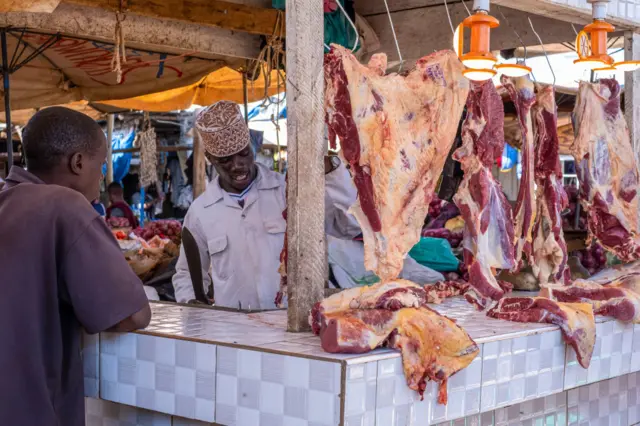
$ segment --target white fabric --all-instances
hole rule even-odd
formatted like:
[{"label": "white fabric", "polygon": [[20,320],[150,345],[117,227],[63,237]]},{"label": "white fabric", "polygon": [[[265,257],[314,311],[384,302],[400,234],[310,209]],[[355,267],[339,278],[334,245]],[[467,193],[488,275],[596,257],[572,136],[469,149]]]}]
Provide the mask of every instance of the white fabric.
[{"label": "white fabric", "polygon": [[[364,262],[364,244],[360,241],[340,239],[328,236],[328,261],[337,282],[340,288],[350,288],[365,285],[369,285],[379,281],[375,274],[365,269]],[[429,284],[444,280],[443,275],[436,271],[422,265],[409,256],[404,259],[404,263],[400,278],[409,280],[421,285]]]},{"label": "white fabric", "polygon": [[[248,194],[243,208],[220,187],[217,178],[209,184],[204,194],[193,202],[186,215],[184,224],[192,233],[200,248],[205,290],[211,284],[208,274],[210,266],[214,285],[215,304],[219,306],[237,307],[240,301],[244,308],[273,308],[276,294],[279,289],[280,279],[278,272],[279,256],[283,246],[286,223],[282,216],[286,201],[286,188],[283,176],[258,164],[258,178]],[[325,231],[334,237],[351,239],[361,232],[356,220],[346,212],[357,196],[347,169],[342,165],[326,176],[325,209]],[[182,247],[173,280],[177,302],[184,303],[195,298],[184,252]]]},{"label": "white fabric", "polygon": [[[282,216],[285,205],[285,185],[283,176],[258,165],[258,174],[255,184],[249,192],[243,209],[221,188],[217,178],[207,187],[205,192],[191,204],[184,221],[184,226],[190,230],[199,246],[205,290],[210,286],[209,268],[214,285],[214,297],[217,306],[237,307],[240,301],[243,308],[270,308],[274,306],[274,299],[279,287],[280,277],[278,273],[279,257],[283,245],[286,223]],[[195,298],[184,250],[182,247],[173,279],[176,301],[184,303]]]},{"label": "white fabric", "polygon": [[148,300],[153,301],[160,301],[159,296],[156,289],[154,287],[143,285],[144,290]]}]

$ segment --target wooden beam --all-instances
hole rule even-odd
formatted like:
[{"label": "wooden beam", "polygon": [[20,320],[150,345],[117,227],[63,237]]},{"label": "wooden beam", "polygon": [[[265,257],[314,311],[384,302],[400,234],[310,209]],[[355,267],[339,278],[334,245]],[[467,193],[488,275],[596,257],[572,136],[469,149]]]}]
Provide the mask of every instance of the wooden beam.
[{"label": "wooden beam", "polygon": [[286,55],[287,69],[287,96],[288,118],[287,123],[289,168],[288,173],[287,229],[288,247],[287,277],[288,285],[288,330],[295,332],[309,330],[308,316],[313,304],[323,298],[326,276],[326,258],[324,224],[324,160],[325,142],[324,138],[323,75],[323,41],[318,35],[323,33],[323,5],[319,0],[286,0],[288,42]]},{"label": "wooden beam", "polygon": [[59,4],[61,0],[3,0],[0,4],[0,13],[15,12],[23,12],[46,13],[52,13]]},{"label": "wooden beam", "polygon": [[[197,52],[198,56],[210,58],[242,58],[255,59],[260,51],[260,37],[250,34],[233,32],[217,28],[182,22],[140,16],[131,14],[124,20],[123,25],[127,47],[143,49],[167,53],[181,54]],[[52,33],[60,32],[66,35],[94,39],[98,41],[113,42],[116,19],[114,13],[100,9],[62,3],[52,14],[17,12],[0,14],[0,26],[24,27]]]},{"label": "wooden beam", "polygon": [[106,180],[107,186],[113,182],[113,143],[112,143],[114,123],[114,118],[115,118],[113,114],[107,114],[107,160],[106,158],[107,165],[106,176]]},{"label": "wooden beam", "polygon": [[[272,8],[261,8],[219,0],[126,0],[126,7],[127,13],[156,18],[167,19],[217,27],[228,30],[245,32],[260,35],[271,35],[277,22],[279,12]],[[120,7],[120,2],[115,0],[62,0],[66,3],[99,8],[111,11],[118,11]]]},{"label": "wooden beam", "polygon": [[[435,51],[443,49],[451,49],[453,45],[453,36],[449,23],[445,6],[435,6],[399,11],[391,14],[396,30],[401,51],[408,67],[416,60]],[[544,43],[555,43],[575,40],[575,34],[570,24],[558,20],[531,15],[534,26],[542,36]],[[387,13],[378,15],[369,16],[367,20],[378,35],[381,46],[380,51],[388,54],[390,62],[397,60],[397,56],[394,38],[389,23]],[[496,50],[520,47],[520,42],[508,24],[502,18],[494,6],[491,11],[501,22],[501,26],[491,31],[491,49]],[[519,34],[526,45],[539,45],[538,40],[530,27],[527,19],[528,15],[519,11],[505,7],[501,7],[502,12],[513,27],[517,28]],[[468,15],[461,3],[449,4],[449,11],[452,22],[456,25],[462,21]],[[467,2],[469,7],[472,2]]]},{"label": "wooden beam", "polygon": [[193,198],[194,200],[206,190],[206,170],[205,168],[206,164],[204,147],[200,137],[197,132],[194,132],[193,143]]},{"label": "wooden beam", "polygon": [[[630,134],[630,139],[637,159],[639,158],[640,150],[640,71],[637,70],[633,72],[626,72],[624,75],[624,104],[625,110],[624,112]],[[630,31],[625,33],[624,38],[624,60],[638,60],[640,57],[640,35]]]}]

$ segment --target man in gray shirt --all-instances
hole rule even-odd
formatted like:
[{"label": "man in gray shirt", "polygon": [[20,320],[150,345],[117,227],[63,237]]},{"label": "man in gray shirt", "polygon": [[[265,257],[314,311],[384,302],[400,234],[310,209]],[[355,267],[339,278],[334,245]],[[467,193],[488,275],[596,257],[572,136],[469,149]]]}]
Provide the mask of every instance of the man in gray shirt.
[{"label": "man in gray shirt", "polygon": [[101,168],[106,156],[106,139],[100,127],[86,115],[65,108],[51,107],[40,111],[30,120],[23,133],[23,144],[27,170],[14,166],[7,177],[5,186],[0,192],[0,355],[0,425],[84,426],[83,378],[80,351],[81,326],[90,334],[105,331],[130,331],[148,326],[151,314],[142,284],[127,264],[108,227],[89,203],[99,195],[99,183],[102,178]]}]

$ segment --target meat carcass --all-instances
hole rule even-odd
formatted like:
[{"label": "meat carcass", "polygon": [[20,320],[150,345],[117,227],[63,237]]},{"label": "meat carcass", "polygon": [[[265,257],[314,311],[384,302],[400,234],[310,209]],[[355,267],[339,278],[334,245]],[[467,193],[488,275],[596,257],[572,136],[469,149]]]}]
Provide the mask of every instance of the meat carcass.
[{"label": "meat carcass", "polygon": [[535,159],[534,148],[534,137],[531,113],[531,108],[535,101],[534,85],[527,76],[514,78],[502,76],[501,80],[502,84],[508,91],[512,100],[515,105],[522,136],[522,172],[516,206],[514,214],[515,220],[515,258],[516,264],[514,270],[519,270],[524,256],[528,258],[531,256],[533,237],[533,230],[536,212],[535,199],[534,164]]},{"label": "meat carcass", "polygon": [[578,361],[583,368],[588,368],[594,348],[596,335],[595,321],[592,306],[588,303],[563,303],[540,297],[529,298],[525,297],[502,298],[496,306],[489,310],[487,314],[489,317],[517,322],[549,323],[560,327],[565,341],[573,348],[576,353]]},{"label": "meat carcass", "polygon": [[479,348],[466,332],[453,321],[424,306],[425,295],[417,285],[400,280],[392,283],[383,283],[375,286],[350,289],[329,297],[315,306],[310,319],[314,333],[320,335],[322,347],[325,351],[335,353],[364,353],[383,346],[401,350],[404,371],[408,386],[422,395],[429,379],[440,384],[439,401],[442,405],[447,403],[446,384],[449,377],[469,365],[479,352]]},{"label": "meat carcass", "polygon": [[620,87],[616,79],[600,79],[599,83],[580,82],[574,113],[576,136],[570,150],[575,159],[580,185],[580,201],[587,214],[587,223],[590,236],[595,238],[608,250],[614,253],[623,261],[630,261],[640,258],[640,244],[638,232],[638,188],[639,178],[635,155],[631,145],[628,128],[620,108]]},{"label": "meat carcass", "polygon": [[408,251],[418,242],[431,197],[453,142],[470,85],[462,75],[463,67],[454,52],[441,51],[420,59],[407,75],[390,74],[385,76],[386,58],[384,54],[374,55],[368,66],[363,65],[345,48],[334,45],[325,58],[325,100],[326,120],[331,133],[339,137],[345,158],[351,169],[355,186],[358,190],[358,199],[351,210],[362,228],[365,247],[365,266],[383,280],[398,278]]},{"label": "meat carcass", "polygon": [[535,152],[535,183],[537,187],[536,198],[537,211],[533,231],[532,258],[531,265],[533,272],[543,288],[548,284],[561,285],[568,283],[571,277],[567,264],[568,256],[562,228],[562,219],[561,214],[568,204],[568,198],[562,183],[562,173],[559,156],[559,143],[557,131],[557,109],[555,99],[555,92],[553,86],[543,86],[537,85],[536,101],[532,108],[532,113],[534,128]]},{"label": "meat carcass", "polygon": [[476,295],[469,294],[478,304],[483,305],[479,300],[487,298],[497,300],[505,294],[494,275],[495,269],[512,269],[515,265],[513,244],[514,238],[514,228],[511,207],[503,194],[501,186],[492,176],[491,168],[496,158],[502,155],[504,144],[504,113],[502,100],[491,81],[481,84],[473,84],[467,101],[467,115],[462,127],[462,146],[453,153],[454,159],[460,162],[465,175],[453,199],[460,210],[465,223],[463,244],[464,261],[469,273],[469,283]]}]

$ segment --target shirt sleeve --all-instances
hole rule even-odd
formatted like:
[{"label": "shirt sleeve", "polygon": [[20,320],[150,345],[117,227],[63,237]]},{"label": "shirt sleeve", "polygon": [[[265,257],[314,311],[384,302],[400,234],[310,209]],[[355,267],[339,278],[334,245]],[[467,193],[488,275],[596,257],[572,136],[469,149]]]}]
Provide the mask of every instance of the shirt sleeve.
[{"label": "shirt sleeve", "polygon": [[325,232],[330,235],[342,239],[349,239],[353,238],[361,233],[361,229],[355,217],[348,212],[349,208],[354,204],[357,198],[357,190],[352,182],[348,171],[342,162],[337,168],[325,176]]},{"label": "shirt sleeve", "polygon": [[97,217],[87,225],[85,230],[72,244],[63,257],[60,273],[69,300],[79,321],[88,332],[93,334],[107,330],[143,308],[148,304],[142,283],[125,260],[115,239],[104,221]]},{"label": "shirt sleeve", "polygon": [[[211,283],[209,275],[209,270],[211,262],[205,235],[199,220],[197,218],[196,206],[192,206],[188,211],[184,221],[183,226],[189,229],[197,243],[201,260],[202,276],[205,295]],[[176,272],[172,279],[176,301],[179,303],[186,303],[196,298],[193,287],[186,257],[183,246],[181,245],[179,257],[176,266]]]}]

